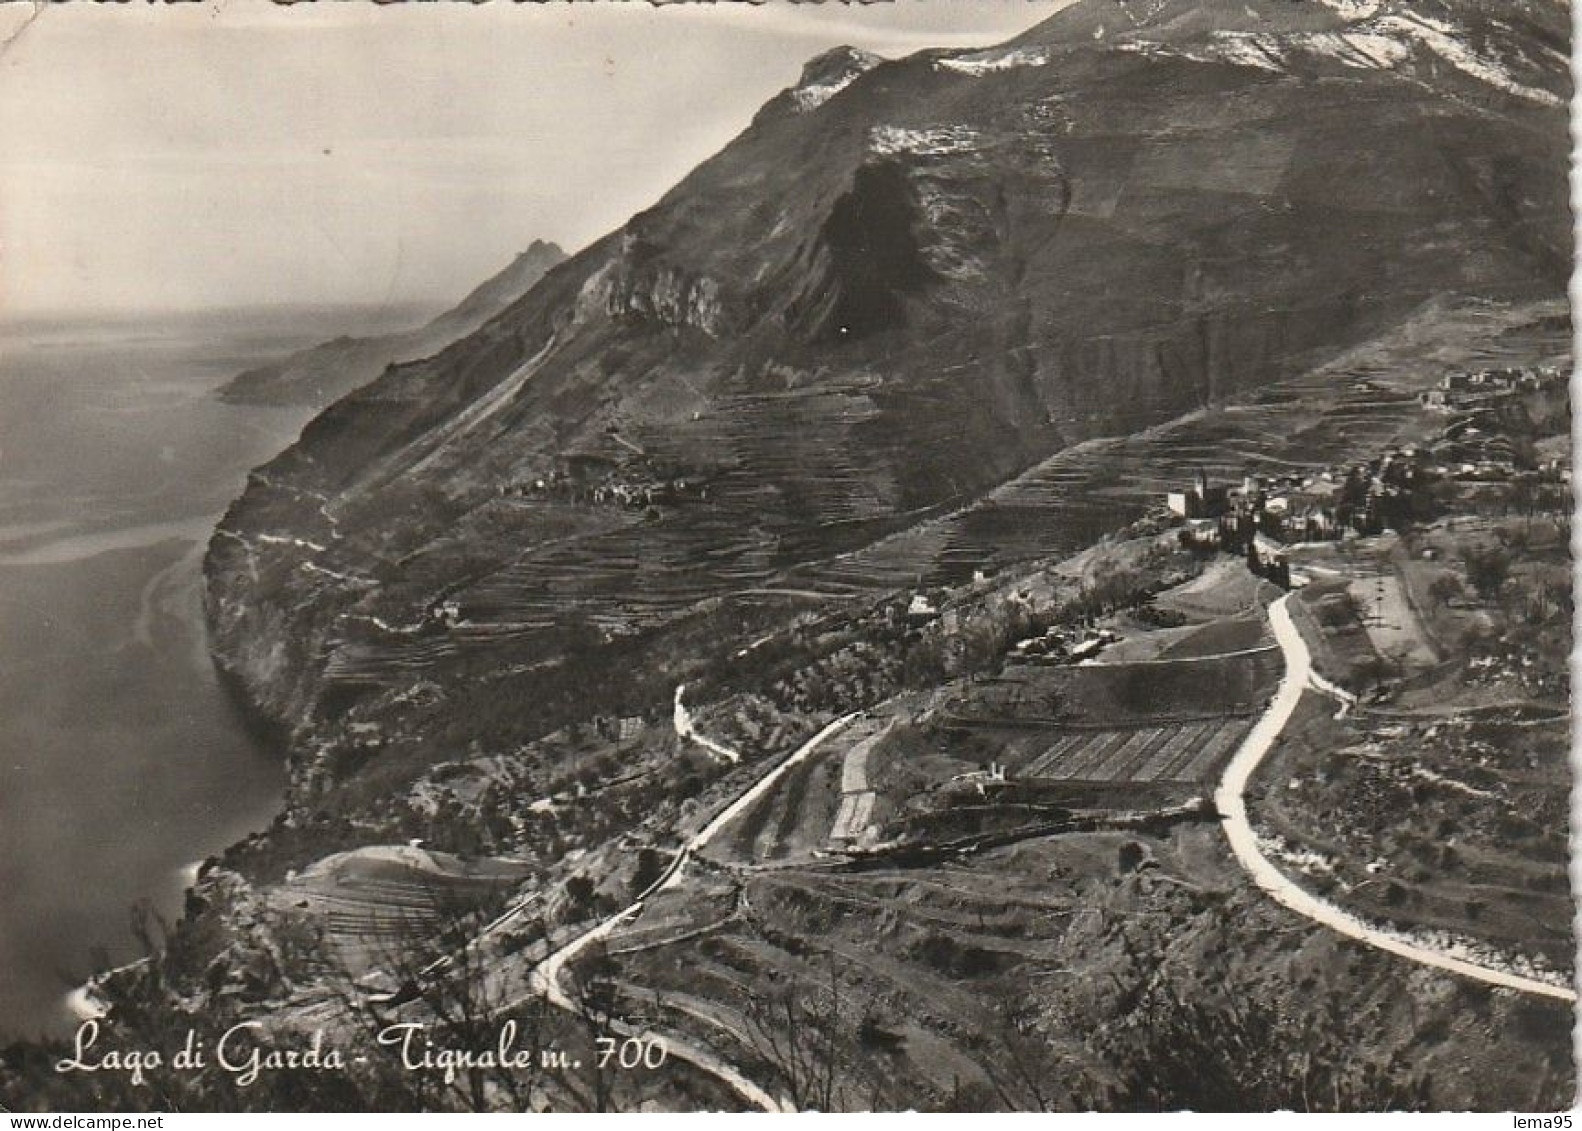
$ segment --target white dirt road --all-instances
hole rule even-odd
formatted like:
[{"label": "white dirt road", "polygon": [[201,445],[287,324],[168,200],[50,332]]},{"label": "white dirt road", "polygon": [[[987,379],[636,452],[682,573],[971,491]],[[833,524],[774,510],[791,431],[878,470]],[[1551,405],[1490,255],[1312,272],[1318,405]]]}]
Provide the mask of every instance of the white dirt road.
[{"label": "white dirt road", "polygon": [[1376,927],[1299,887],[1263,854],[1247,813],[1244,795],[1247,784],[1288,723],[1304,691],[1309,685],[1329,694],[1331,686],[1313,674],[1310,655],[1286,608],[1289,594],[1270,606],[1269,615],[1275,637],[1284,654],[1286,670],[1274,699],[1228,765],[1214,798],[1234,855],[1258,886],[1283,906],[1342,935],[1418,963],[1500,987],[1575,1002],[1575,989],[1492,966],[1477,964],[1456,955],[1422,945],[1406,935]]}]

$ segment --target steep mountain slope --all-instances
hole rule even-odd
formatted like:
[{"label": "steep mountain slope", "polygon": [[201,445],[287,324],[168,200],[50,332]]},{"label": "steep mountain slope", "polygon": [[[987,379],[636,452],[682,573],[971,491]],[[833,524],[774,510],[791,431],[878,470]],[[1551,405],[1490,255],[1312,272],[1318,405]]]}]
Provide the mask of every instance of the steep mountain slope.
[{"label": "steep mountain slope", "polygon": [[[625,227],[554,269],[504,312],[435,356],[397,367],[320,415],[295,446],[255,475],[210,545],[208,605],[217,660],[255,705],[298,735],[298,786],[315,790],[351,779],[394,782],[459,745],[516,743],[579,716],[656,708],[686,665],[724,656],[766,616],[763,593],[791,567],[832,558],[979,494],[1084,438],[1127,432],[1311,368],[1447,294],[1508,301],[1563,294],[1570,261],[1566,174],[1567,12],[1560,3],[1362,2],[1083,0],[1002,49],[927,52],[889,63],[844,48],[811,61],[799,85],[770,101],[741,136]],[[377,757],[349,737],[352,726],[381,730]]]},{"label": "steep mountain slope", "polygon": [[458,304],[416,329],[366,338],[342,336],[239,374],[220,390],[223,398],[237,403],[304,404],[323,407],[373,380],[391,364],[427,357],[474,330],[528,291],[547,271],[567,257],[557,245],[536,240],[501,271],[473,290]]}]

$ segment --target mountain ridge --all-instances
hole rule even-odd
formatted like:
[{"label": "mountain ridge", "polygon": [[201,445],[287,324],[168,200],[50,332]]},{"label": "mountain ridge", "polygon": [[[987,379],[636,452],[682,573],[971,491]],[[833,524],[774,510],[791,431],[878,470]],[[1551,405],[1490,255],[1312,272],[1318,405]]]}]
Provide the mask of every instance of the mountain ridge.
[{"label": "mountain ridge", "polygon": [[[1563,109],[1524,93],[1538,81],[1515,61],[1537,66],[1545,91],[1570,84],[1542,44],[1567,34],[1552,10],[1528,5],[1496,21],[1469,5],[1151,5],[1169,38],[1091,33],[1127,5],[1085,0],[998,49],[928,51],[883,63],[840,49],[811,62],[798,85],[768,101],[742,134],[619,230],[555,267],[494,319],[431,357],[396,367],[322,413],[231,508],[210,548],[208,605],[217,660],[253,702],[306,737],[322,770],[351,711],[405,720],[397,699],[410,679],[450,679],[463,670],[524,670],[519,690],[576,711],[574,687],[554,684],[569,648],[661,639],[685,618],[802,565],[849,553],[924,514],[969,501],[1054,453],[1096,436],[1122,434],[1310,369],[1448,294],[1517,301],[1563,294],[1569,264]],[[1509,63],[1517,90],[1447,64],[1405,20],[1468,20],[1454,38]],[[1221,31],[1243,32],[1248,10],[1267,13],[1301,57],[1218,50]],[[1349,27],[1390,39],[1373,64],[1301,38]],[[465,725],[437,718],[409,724],[410,760]]]},{"label": "mountain ridge", "polygon": [[220,398],[235,403],[300,403],[322,408],[375,379],[387,366],[428,356],[480,326],[533,286],[547,269],[567,258],[563,250],[552,242],[535,240],[500,271],[473,289],[459,302],[418,327],[369,337],[340,336],[239,373],[220,389]]}]

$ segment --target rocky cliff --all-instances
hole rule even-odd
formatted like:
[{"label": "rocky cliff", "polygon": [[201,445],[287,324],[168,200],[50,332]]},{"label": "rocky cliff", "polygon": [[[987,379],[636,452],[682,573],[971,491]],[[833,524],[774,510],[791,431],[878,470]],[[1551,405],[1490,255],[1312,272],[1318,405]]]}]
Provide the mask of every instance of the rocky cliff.
[{"label": "rocky cliff", "polygon": [[[969,501],[1041,459],[1090,437],[1127,432],[1305,370],[1449,294],[1504,301],[1563,294],[1571,260],[1567,189],[1568,9],[1558,2],[1378,1],[1083,0],[1011,43],[983,51],[927,51],[889,63],[846,49],[812,60],[798,85],[770,101],[738,138],[620,230],[556,267],[500,313],[433,356],[397,366],[323,412],[294,447],[255,474],[217,531],[206,562],[215,658],[253,703],[296,733],[299,790],[396,780],[443,753],[524,740],[575,715],[653,705],[685,659],[724,656],[788,569],[845,554],[928,514]],[[835,600],[894,580],[855,578],[823,594]],[[350,727],[379,729],[376,753],[352,741]]]}]

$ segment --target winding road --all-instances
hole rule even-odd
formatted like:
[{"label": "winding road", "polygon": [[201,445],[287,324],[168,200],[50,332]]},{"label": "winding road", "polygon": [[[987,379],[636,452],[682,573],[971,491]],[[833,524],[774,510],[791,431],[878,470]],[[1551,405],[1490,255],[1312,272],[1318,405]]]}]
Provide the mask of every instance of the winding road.
[{"label": "winding road", "polygon": [[703,735],[696,729],[695,722],[683,701],[685,684],[678,684],[675,690],[673,712],[673,725],[676,735],[681,739],[691,741],[701,746],[717,757],[733,764],[740,762],[740,753]]},{"label": "winding road", "polygon": [[[786,772],[813,753],[825,740],[857,718],[855,712],[836,719],[771,768],[682,845],[665,871],[627,906],[546,955],[531,971],[529,986],[559,1008],[576,1014],[578,1006],[562,985],[561,976],[567,964],[588,947],[612,934],[620,925],[641,915],[646,900],[681,883],[690,857],[704,849],[714,837],[768,791]],[[666,1034],[664,1038],[669,1055],[688,1062],[717,1078],[754,1106],[773,1113],[789,1110],[783,1102],[710,1051]],[[698,734],[682,701],[682,688],[678,686],[675,701],[675,726],[678,736],[700,743],[715,753],[736,753]],[[626,1036],[642,1036],[644,1031],[616,1022],[610,1027]]]},{"label": "winding road", "polygon": [[[1290,594],[1270,605],[1269,616],[1274,635],[1284,655],[1286,670],[1278,689],[1267,710],[1232,758],[1213,797],[1234,855],[1260,888],[1283,906],[1342,935],[1418,963],[1500,987],[1574,1002],[1578,999],[1574,989],[1491,966],[1480,965],[1413,941],[1409,936],[1374,926],[1299,887],[1264,855],[1248,817],[1244,795],[1247,784],[1286,727],[1305,689],[1311,687],[1334,697],[1339,690],[1313,672],[1310,655],[1287,610]],[[1339,692],[1345,703],[1351,699]]]},{"label": "winding road", "polygon": [[[1263,853],[1246,809],[1245,790],[1250,780],[1283,733],[1308,687],[1341,702],[1343,711],[1354,705],[1355,698],[1313,671],[1311,657],[1288,612],[1289,594],[1272,604],[1267,614],[1285,662],[1285,673],[1267,709],[1231,759],[1214,796],[1234,856],[1259,887],[1281,905],[1344,936],[1426,966],[1503,988],[1574,1002],[1578,997],[1572,988],[1471,961],[1423,945],[1404,934],[1377,927],[1299,887]],[[549,953],[531,970],[530,987],[559,1008],[575,1013],[578,1007],[561,982],[566,967],[581,953],[641,914],[647,900],[682,883],[688,862],[775,785],[781,777],[859,716],[853,713],[837,718],[762,775],[682,845],[664,872],[629,905]],[[664,1037],[670,1054],[714,1076],[755,1107],[774,1113],[789,1110],[784,1102],[707,1049],[668,1035]],[[673,722],[678,737],[700,744],[725,761],[739,761],[739,753],[699,733],[677,687]],[[611,1027],[624,1035],[641,1036],[646,1032],[618,1022]]]}]

